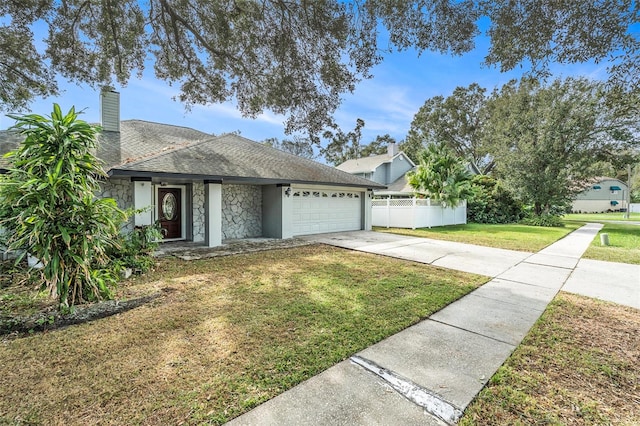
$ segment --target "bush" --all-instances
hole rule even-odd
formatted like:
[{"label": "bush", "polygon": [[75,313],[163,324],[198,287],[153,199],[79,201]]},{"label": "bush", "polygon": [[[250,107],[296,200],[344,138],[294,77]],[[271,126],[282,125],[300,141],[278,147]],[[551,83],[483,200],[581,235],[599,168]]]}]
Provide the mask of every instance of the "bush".
[{"label": "bush", "polygon": [[565,225],[560,216],[548,214],[539,215],[531,214],[525,218],[520,221],[521,224],[533,226],[550,227],[564,227]]},{"label": "bush", "polygon": [[495,179],[485,175],[475,175],[471,182],[471,191],[472,195],[467,199],[467,218],[469,222],[494,224],[503,223],[517,223],[524,215],[523,209],[520,203],[514,199],[510,192],[508,191]]},{"label": "bush", "polygon": [[13,167],[0,178],[0,225],[7,233],[7,249],[22,252],[20,259],[28,253],[38,258],[44,266],[38,270],[44,286],[51,295],[58,298],[60,309],[65,310],[77,303],[112,297],[110,288],[117,278],[107,252],[116,246],[120,227],[124,219],[124,212],[118,209],[114,200],[95,197],[100,180],[107,177],[94,154],[99,129],[77,118],[74,107],[65,116],[55,103],[50,118],[37,115],[11,116],[17,123],[15,127],[26,139],[9,157]]},{"label": "bush", "polygon": [[119,269],[130,268],[137,273],[143,273],[149,270],[153,263],[152,253],[157,248],[162,237],[160,230],[159,222],[152,225],[142,226],[136,226],[132,232],[126,235],[120,235],[118,247],[110,251],[109,255],[119,267]]}]

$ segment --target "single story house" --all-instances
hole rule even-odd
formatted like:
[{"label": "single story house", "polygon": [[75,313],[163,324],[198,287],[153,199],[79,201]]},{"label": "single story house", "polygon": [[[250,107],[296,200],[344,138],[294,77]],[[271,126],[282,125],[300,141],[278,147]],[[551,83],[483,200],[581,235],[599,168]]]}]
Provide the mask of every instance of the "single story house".
[{"label": "single story house", "polygon": [[[371,181],[310,160],[295,156],[234,134],[215,136],[190,128],[135,120],[119,121],[119,93],[106,91],[101,94],[102,129],[97,155],[103,162],[109,178],[103,184],[100,196],[114,198],[120,208],[146,209],[132,217],[126,228],[160,222],[165,241],[184,240],[203,243],[211,247],[221,245],[223,240],[260,237],[287,238],[299,235],[354,230],[371,229],[371,208],[372,190],[385,187]],[[15,148],[20,141],[14,132],[0,132],[0,151],[4,153]]]},{"label": "single story house", "polygon": [[628,208],[627,204],[628,186],[624,182],[614,178],[606,177],[600,177],[591,181],[589,185],[581,192],[577,194],[572,204],[572,211],[576,212],[591,213],[597,213],[611,211],[617,211]]}]

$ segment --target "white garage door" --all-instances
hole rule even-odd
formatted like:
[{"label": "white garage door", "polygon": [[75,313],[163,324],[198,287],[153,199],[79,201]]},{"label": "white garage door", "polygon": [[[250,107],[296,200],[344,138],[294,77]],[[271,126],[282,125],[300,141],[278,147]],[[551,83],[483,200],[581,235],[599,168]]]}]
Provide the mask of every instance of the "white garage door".
[{"label": "white garage door", "polygon": [[362,192],[333,190],[329,191],[310,188],[298,188],[293,191],[293,235],[300,235],[356,230],[362,229]]}]

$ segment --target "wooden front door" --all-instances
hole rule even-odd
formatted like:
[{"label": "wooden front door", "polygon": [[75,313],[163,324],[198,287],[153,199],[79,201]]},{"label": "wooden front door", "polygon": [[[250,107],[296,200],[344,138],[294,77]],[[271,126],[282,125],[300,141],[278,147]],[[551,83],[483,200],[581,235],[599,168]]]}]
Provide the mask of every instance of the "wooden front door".
[{"label": "wooden front door", "polygon": [[162,234],[164,239],[173,239],[182,237],[181,198],[181,188],[158,188],[158,214],[157,216],[159,220]]}]

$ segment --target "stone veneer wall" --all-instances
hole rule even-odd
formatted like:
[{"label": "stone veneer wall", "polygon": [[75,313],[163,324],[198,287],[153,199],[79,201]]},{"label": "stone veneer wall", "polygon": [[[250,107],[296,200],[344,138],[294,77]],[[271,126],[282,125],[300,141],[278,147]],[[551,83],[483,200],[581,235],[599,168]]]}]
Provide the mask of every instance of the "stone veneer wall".
[{"label": "stone veneer wall", "polygon": [[230,239],[262,237],[262,190],[260,186],[244,185],[222,185],[222,235],[223,239]]},{"label": "stone veneer wall", "polygon": [[205,241],[205,190],[203,182],[194,182],[192,185],[192,195],[193,217],[193,242],[200,242]]},{"label": "stone veneer wall", "polygon": [[[123,210],[134,207],[133,186],[131,182],[124,180],[109,180],[101,184],[101,190],[97,195],[101,198],[114,198],[118,207]],[[121,230],[124,233],[132,232],[134,227],[134,219],[132,215]]]}]

